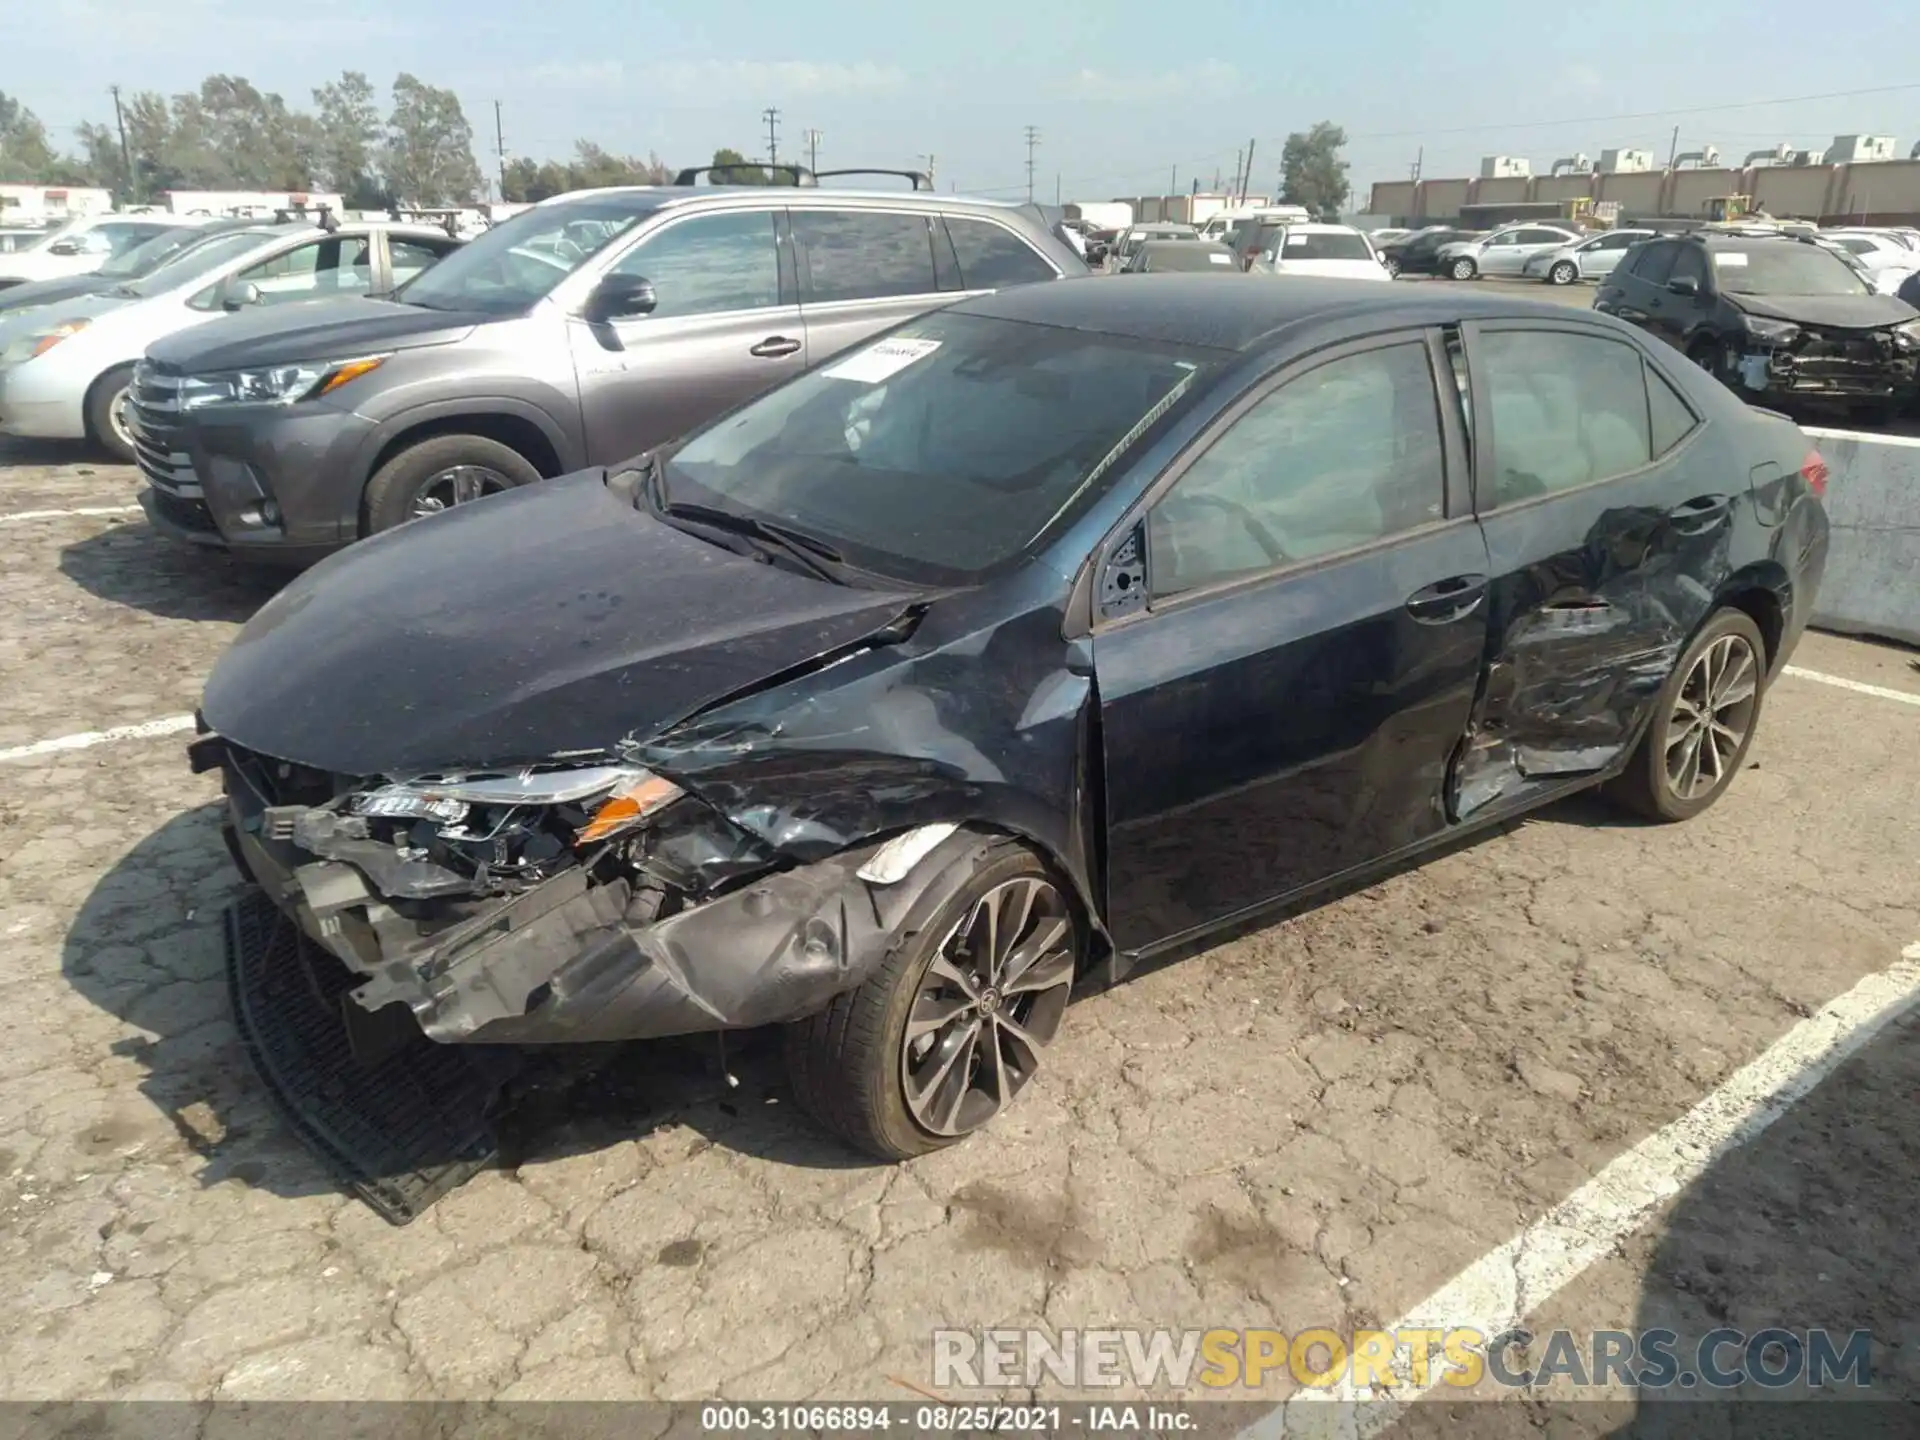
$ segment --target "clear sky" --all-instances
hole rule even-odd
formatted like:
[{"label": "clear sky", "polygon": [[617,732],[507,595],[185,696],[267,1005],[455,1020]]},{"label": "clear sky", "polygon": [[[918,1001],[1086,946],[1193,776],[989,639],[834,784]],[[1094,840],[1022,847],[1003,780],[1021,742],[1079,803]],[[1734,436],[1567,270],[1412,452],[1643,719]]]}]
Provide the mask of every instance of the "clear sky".
[{"label": "clear sky", "polygon": [[1486,0],[1348,5],[1149,0],[757,0],[660,6],[625,0],[165,0],[0,0],[0,88],[27,102],[65,144],[79,120],[112,118],[106,86],[177,91],[215,70],[236,73],[303,106],[311,88],[345,68],[364,69],[382,88],[402,69],[458,91],[474,126],[483,171],[493,174],[493,101],[502,102],[508,154],[564,155],[577,136],[678,164],[703,162],[719,144],[765,155],[764,108],[779,107],[781,153],[798,154],[808,128],[821,130],[820,165],[912,165],[934,154],[939,187],[1024,194],[1027,125],[1040,129],[1035,168],[1039,198],[1094,199],[1214,182],[1253,136],[1255,189],[1273,186],[1285,133],[1327,118],[1346,127],[1358,199],[1370,180],[1404,176],[1424,142],[1426,176],[1473,174],[1484,153],[1527,155],[1541,173],[1556,157],[1628,144],[1666,155],[1676,123],[1683,152],[1710,141],[1732,159],[1783,140],[1818,150],[1843,131],[1896,135],[1903,157],[1920,136],[1920,7],[1911,0],[1859,0],[1826,9],[1772,0],[1619,0],[1602,5]]}]

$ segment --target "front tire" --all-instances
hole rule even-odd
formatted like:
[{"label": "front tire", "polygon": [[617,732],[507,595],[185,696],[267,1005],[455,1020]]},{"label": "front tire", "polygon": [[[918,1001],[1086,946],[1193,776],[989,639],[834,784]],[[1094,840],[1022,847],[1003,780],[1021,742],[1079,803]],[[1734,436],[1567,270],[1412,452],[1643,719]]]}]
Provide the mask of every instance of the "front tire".
[{"label": "front tire", "polygon": [[1751,617],[1735,608],[1715,611],[1679,659],[1658,696],[1656,713],[1624,773],[1608,788],[1613,799],[1651,820],[1672,822],[1689,819],[1710,807],[1726,790],[1746,757],[1759,721],[1766,684],[1766,652],[1763,638]]},{"label": "front tire", "polygon": [[537,482],[541,477],[537,468],[520,453],[495,440],[472,434],[452,434],[430,437],[404,449],[381,466],[368,485],[365,497],[366,530],[369,535],[476,498]]},{"label": "front tire", "polygon": [[1391,280],[1400,278],[1402,271],[1401,262],[1395,258],[1388,258],[1385,262],[1385,268]]},{"label": "front tire", "polygon": [[787,1027],[786,1055],[795,1098],[820,1124],[856,1147],[886,1160],[899,1161],[950,1145],[981,1128],[1015,1099],[1037,1070],[1041,1053],[1061,1028],[1084,936],[1071,893],[1035,853],[1014,841],[987,844],[972,871],[922,926],[899,942],[872,976],[819,1013]]},{"label": "front tire", "polygon": [[1578,277],[1576,268],[1571,261],[1560,261],[1551,266],[1548,273],[1548,281],[1555,286],[1567,286],[1573,284]]},{"label": "front tire", "polygon": [[85,417],[89,435],[109,454],[120,463],[133,463],[136,458],[136,449],[127,423],[126,410],[134,366],[128,365],[114,369],[99,377],[89,389],[85,404]]},{"label": "front tire", "polygon": [[1466,281],[1474,279],[1477,273],[1477,263],[1469,257],[1460,257],[1449,263],[1448,272],[1451,279],[1458,281]]}]

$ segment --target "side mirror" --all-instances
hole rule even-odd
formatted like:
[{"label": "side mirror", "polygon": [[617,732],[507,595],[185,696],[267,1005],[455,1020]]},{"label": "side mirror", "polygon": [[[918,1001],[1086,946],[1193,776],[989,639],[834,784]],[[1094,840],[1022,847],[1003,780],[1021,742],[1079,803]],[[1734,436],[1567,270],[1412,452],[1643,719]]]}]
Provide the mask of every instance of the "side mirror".
[{"label": "side mirror", "polygon": [[72,256],[81,253],[80,243],[77,239],[69,238],[53,242],[49,247],[49,254],[57,256]]},{"label": "side mirror", "polygon": [[641,276],[615,273],[604,276],[587,298],[583,312],[584,318],[593,323],[602,323],[621,318],[630,318],[648,315],[657,308],[657,295],[651,280]]},{"label": "side mirror", "polygon": [[224,310],[231,312],[262,303],[262,294],[257,284],[243,281],[230,281],[223,288],[221,294],[221,305]]},{"label": "side mirror", "polygon": [[1697,278],[1690,276],[1683,276],[1670,279],[1667,288],[1671,294],[1689,298],[1697,298],[1700,293],[1700,285]]}]

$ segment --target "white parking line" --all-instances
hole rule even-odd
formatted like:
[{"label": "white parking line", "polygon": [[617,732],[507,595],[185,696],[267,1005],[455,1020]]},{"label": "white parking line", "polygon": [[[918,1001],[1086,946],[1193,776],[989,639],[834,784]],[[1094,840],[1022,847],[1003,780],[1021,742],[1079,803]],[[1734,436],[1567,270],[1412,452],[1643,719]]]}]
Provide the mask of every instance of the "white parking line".
[{"label": "white parking line", "polygon": [[6,749],[0,749],[0,761],[23,759],[65,751],[82,749],[121,740],[151,738],[193,729],[196,721],[192,715],[176,715],[131,725],[116,727],[100,731],[71,734]]},{"label": "white parking line", "polygon": [[71,517],[94,517],[138,513],[142,508],[138,504],[129,506],[97,507],[31,511],[0,515],[0,525],[22,522]]},{"label": "white parking line", "polygon": [[1782,670],[1784,674],[1876,697],[1913,705],[1920,706],[1920,693],[1908,692],[1852,680],[1842,677],[1789,665]]},{"label": "white parking line", "polygon": [[[1869,976],[1787,1032],[1780,1040],[1681,1117],[1639,1143],[1504,1245],[1488,1253],[1383,1330],[1473,1328],[1490,1338],[1511,1329],[1644,1225],[1658,1207],[1699,1178],[1724,1154],[1753,1140],[1886,1026],[1920,1001],[1920,943],[1914,943],[1890,969]],[[1304,1390],[1242,1432],[1241,1438],[1322,1435],[1362,1440],[1378,1435],[1399,1418],[1401,1407],[1440,1382],[1440,1364],[1427,1369],[1427,1387],[1414,1384],[1407,1352],[1395,1356],[1394,1371],[1401,1381],[1389,1398],[1353,1385],[1349,1375],[1327,1389]]]}]

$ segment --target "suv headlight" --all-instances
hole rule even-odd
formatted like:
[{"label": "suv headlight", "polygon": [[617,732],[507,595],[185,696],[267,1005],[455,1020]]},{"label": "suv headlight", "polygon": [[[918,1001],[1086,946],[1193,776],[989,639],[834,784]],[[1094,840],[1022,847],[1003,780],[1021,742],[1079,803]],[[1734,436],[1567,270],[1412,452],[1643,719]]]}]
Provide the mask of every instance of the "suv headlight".
[{"label": "suv headlight", "polygon": [[1896,347],[1902,350],[1913,350],[1920,349],[1920,318],[1896,324],[1892,329],[1892,335]]},{"label": "suv headlight", "polygon": [[380,367],[388,357],[383,355],[335,361],[300,362],[284,365],[192,376],[182,382],[179,393],[181,409],[191,410],[213,405],[284,405],[321,397]]},{"label": "suv headlight", "polygon": [[1744,327],[1748,335],[1759,342],[1776,345],[1790,344],[1800,337],[1801,332],[1798,326],[1786,321],[1749,315],[1744,318]]},{"label": "suv headlight", "polygon": [[89,327],[91,320],[82,318],[41,327],[18,337],[0,353],[0,366],[18,365],[45,354],[67,339]]}]

